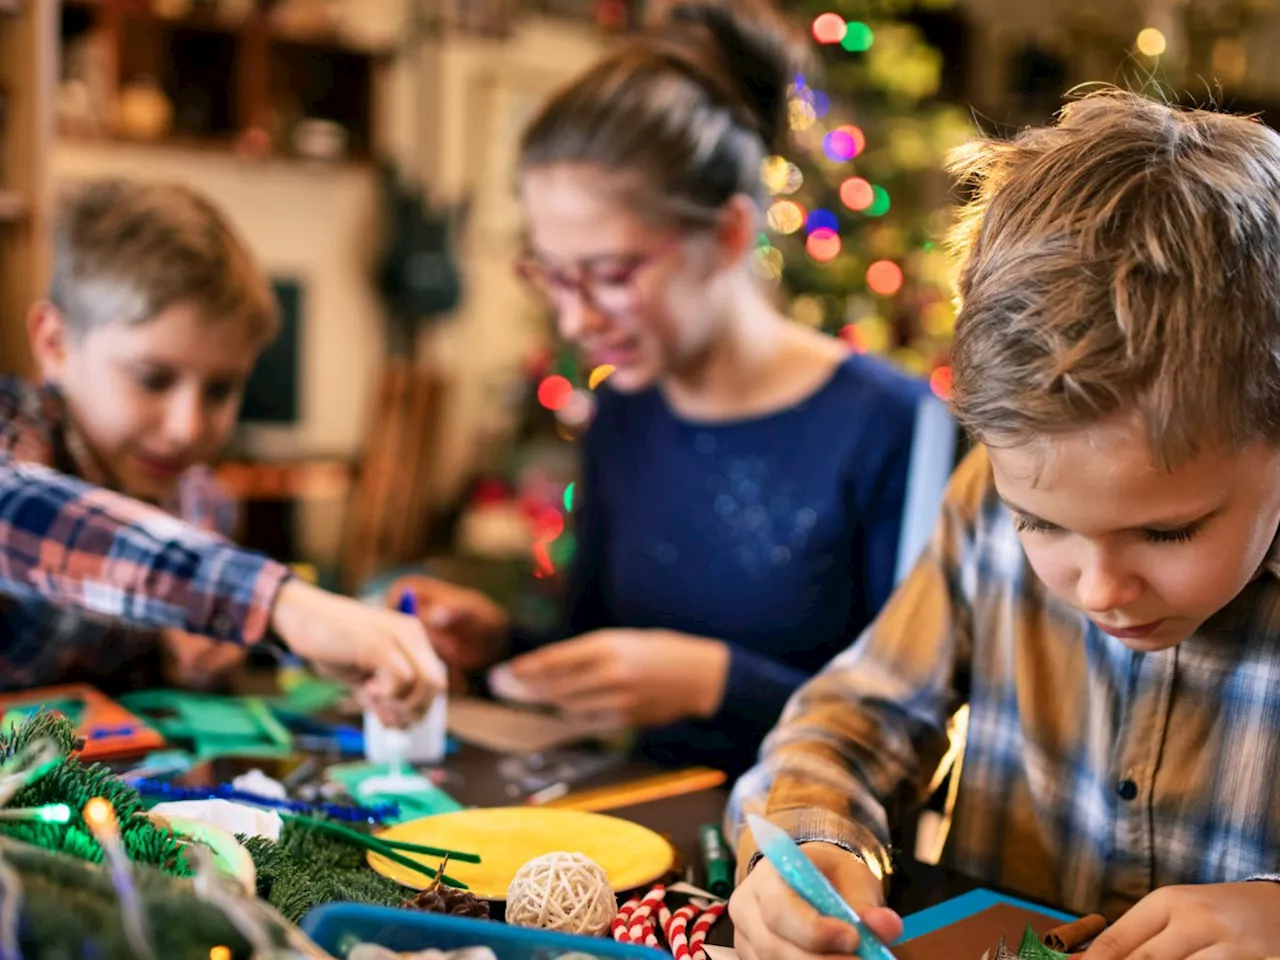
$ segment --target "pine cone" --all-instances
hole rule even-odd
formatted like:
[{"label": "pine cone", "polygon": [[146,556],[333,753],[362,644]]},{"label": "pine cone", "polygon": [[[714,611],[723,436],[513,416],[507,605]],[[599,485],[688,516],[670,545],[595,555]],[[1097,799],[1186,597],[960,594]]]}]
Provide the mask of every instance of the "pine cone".
[{"label": "pine cone", "polygon": [[453,915],[486,920],[490,918],[489,902],[477,898],[469,892],[446,886],[437,881],[421,891],[414,897],[404,902],[403,907],[427,912]]}]

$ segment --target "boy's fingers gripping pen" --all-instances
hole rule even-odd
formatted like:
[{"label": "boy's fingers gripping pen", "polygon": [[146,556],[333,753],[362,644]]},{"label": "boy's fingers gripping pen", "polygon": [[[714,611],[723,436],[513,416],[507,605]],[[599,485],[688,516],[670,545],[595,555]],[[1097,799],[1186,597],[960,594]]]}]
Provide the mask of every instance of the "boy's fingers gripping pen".
[{"label": "boy's fingers gripping pen", "polygon": [[840,895],[825,876],[819,871],[788,834],[762,818],[749,813],[747,820],[753,836],[761,853],[790,887],[803,899],[822,915],[845,921],[854,927],[860,937],[857,955],[862,960],[896,960],[887,948],[863,922],[858,914]]}]

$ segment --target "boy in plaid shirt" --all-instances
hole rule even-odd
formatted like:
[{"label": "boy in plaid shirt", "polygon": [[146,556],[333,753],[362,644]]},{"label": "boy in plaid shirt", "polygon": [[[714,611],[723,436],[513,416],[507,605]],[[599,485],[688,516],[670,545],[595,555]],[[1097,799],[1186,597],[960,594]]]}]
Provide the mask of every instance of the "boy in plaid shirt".
[{"label": "boy in plaid shirt", "polygon": [[967,703],[968,729],[943,863],[989,883],[1079,912],[1102,911],[1114,923],[1083,956],[1090,960],[1257,960],[1280,955],[1280,883],[1268,882],[1280,869],[1280,180],[1280,136],[1252,120],[1168,106],[1109,90],[1072,103],[1053,127],[973,146],[954,165],[973,196],[958,226],[960,308],[953,355],[953,405],[959,420],[981,442],[952,478],[931,544],[879,617],[857,642],[794,696],[752,771],[737,785],[729,817],[745,876],[731,903],[741,960],[799,960],[854,951],[857,933],[801,904],[755,851],[740,816],[757,811],[789,831],[881,937],[891,942],[902,923],[884,904],[884,882],[892,882],[888,804],[904,792],[922,798],[948,745],[947,719]]},{"label": "boy in plaid shirt", "polygon": [[[66,201],[55,224],[53,276],[48,299],[34,306],[27,323],[42,383],[0,378],[0,463],[40,465],[59,472],[14,488],[0,523],[6,565],[19,573],[0,580],[0,690],[83,678],[118,687],[135,658],[160,641],[190,676],[205,676],[234,662],[241,648],[274,629],[294,650],[359,681],[389,719],[420,709],[442,682],[443,671],[414,618],[390,618],[291,580],[282,566],[250,553],[226,553],[232,515],[205,465],[227,441],[234,426],[244,384],[278,323],[272,292],[244,244],[210,202],[183,186],[103,179],[83,185]],[[165,519],[112,493],[143,501],[183,522]],[[118,521],[104,531],[96,525],[106,511]],[[197,562],[200,550],[212,550],[212,568]]]}]

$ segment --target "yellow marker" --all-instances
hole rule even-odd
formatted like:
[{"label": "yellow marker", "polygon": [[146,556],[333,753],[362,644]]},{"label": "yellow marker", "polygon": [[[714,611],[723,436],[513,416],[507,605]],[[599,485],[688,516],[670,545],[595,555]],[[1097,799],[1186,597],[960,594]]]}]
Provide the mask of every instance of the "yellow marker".
[{"label": "yellow marker", "polygon": [[719,787],[727,780],[726,775],[721,771],[703,767],[695,767],[684,770],[659,774],[622,784],[591,789],[549,800],[542,804],[546,807],[584,811],[600,811],[632,806]]},{"label": "yellow marker", "polygon": [[616,371],[616,366],[608,364],[603,364],[594,368],[589,375],[588,383],[589,389],[594,390],[612,374]]}]

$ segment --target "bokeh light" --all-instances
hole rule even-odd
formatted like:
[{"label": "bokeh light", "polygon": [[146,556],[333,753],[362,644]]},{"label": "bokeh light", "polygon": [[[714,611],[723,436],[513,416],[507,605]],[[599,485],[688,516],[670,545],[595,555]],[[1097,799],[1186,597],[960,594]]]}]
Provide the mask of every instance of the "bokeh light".
[{"label": "bokeh light", "polygon": [[835,214],[829,210],[818,208],[809,213],[805,222],[806,231],[811,234],[820,230],[825,230],[835,233],[839,228],[839,221]]},{"label": "bokeh light", "polygon": [[537,396],[539,403],[549,410],[559,410],[568,402],[573,393],[572,384],[565,377],[558,375],[551,375],[542,380],[537,389]]},{"label": "bokeh light", "polygon": [[768,223],[772,229],[783,235],[793,234],[804,226],[806,218],[804,209],[794,201],[788,200],[779,200],[770,206],[767,216]]},{"label": "bokeh light", "polygon": [[851,21],[846,24],[846,30],[841,42],[842,47],[849,52],[864,52],[870,49],[874,41],[874,35],[872,29],[865,23],[858,21]]},{"label": "bokeh light", "polygon": [[1136,40],[1136,46],[1139,52],[1148,57],[1157,57],[1166,52],[1167,42],[1163,33],[1155,28],[1149,27],[1140,31]]},{"label": "bokeh light", "polygon": [[842,203],[851,210],[860,212],[865,210],[873,204],[875,197],[872,186],[867,180],[859,177],[852,177],[845,180],[840,186],[840,195]]},{"label": "bokeh light", "polygon": [[800,189],[804,182],[803,171],[794,163],[789,163],[788,165],[786,182],[781,194],[791,194]]},{"label": "bokeh light", "polygon": [[839,336],[855,353],[867,353],[864,330],[857,324],[847,324],[839,330]]},{"label": "bokeh light", "polygon": [[795,321],[803,325],[815,328],[821,327],[825,317],[825,311],[822,303],[818,298],[806,295],[797,297],[792,303],[792,314]]},{"label": "bokeh light", "polygon": [[904,279],[902,270],[896,263],[890,260],[879,260],[869,266],[866,273],[867,287],[880,296],[891,296],[897,293],[902,287]]},{"label": "bokeh light", "polygon": [[946,400],[950,398],[952,387],[952,367],[944,365],[936,368],[931,374],[929,380],[931,391],[941,399]]},{"label": "bokeh light", "polygon": [[573,428],[583,427],[587,425],[594,412],[594,400],[592,395],[588,390],[573,389],[560,407],[556,408],[557,418],[561,424]]},{"label": "bokeh light", "polygon": [[823,137],[823,151],[828,158],[834,162],[844,162],[852,159],[857,154],[857,146],[853,138],[844,127],[830,132]]},{"label": "bokeh light", "polygon": [[842,249],[842,242],[840,236],[834,230],[826,229],[818,229],[811,233],[806,243],[806,250],[810,257],[820,263],[829,262],[839,255]]},{"label": "bokeh light", "polygon": [[870,206],[864,211],[868,216],[877,217],[882,216],[888,212],[891,206],[889,194],[884,188],[878,185],[872,186],[873,196],[873,200]]},{"label": "bokeh light", "polygon": [[801,99],[791,99],[789,106],[789,120],[792,130],[796,132],[802,132],[809,129],[816,121],[816,112],[813,105]]},{"label": "bokeh light", "polygon": [[781,279],[785,263],[783,253],[774,246],[757,248],[755,253],[757,269],[763,278],[771,281]]},{"label": "bokeh light", "polygon": [[588,386],[590,390],[594,390],[612,374],[616,371],[616,366],[609,364],[602,364],[592,369],[589,375],[588,382]]},{"label": "bokeh light", "polygon": [[762,181],[770,194],[776,195],[784,192],[788,180],[789,162],[783,156],[773,155],[765,158],[761,165],[761,175]]},{"label": "bokeh light", "polygon": [[572,511],[574,498],[575,486],[575,482],[570,482],[565,489],[563,500],[565,509],[568,513]]},{"label": "bokeh light", "polygon": [[854,156],[862,153],[866,146],[866,137],[862,130],[856,126],[851,124],[847,124],[838,128],[838,132],[844,133],[852,140],[854,149]]},{"label": "bokeh light", "polygon": [[821,44],[839,44],[847,34],[847,26],[845,21],[840,15],[831,12],[821,14],[813,20],[812,33],[816,41]]}]

